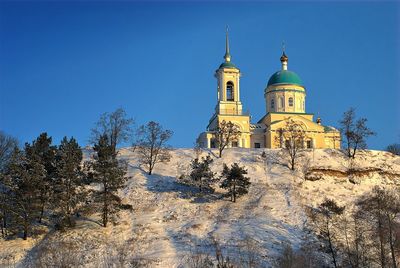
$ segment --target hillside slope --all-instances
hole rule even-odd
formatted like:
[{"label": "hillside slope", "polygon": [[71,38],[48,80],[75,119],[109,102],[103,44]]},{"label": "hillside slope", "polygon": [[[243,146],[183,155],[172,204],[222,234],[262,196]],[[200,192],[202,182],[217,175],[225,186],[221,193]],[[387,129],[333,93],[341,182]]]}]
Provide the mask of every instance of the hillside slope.
[{"label": "hillside slope", "polygon": [[[136,155],[126,148],[120,150],[120,157],[127,160],[129,164],[128,172],[130,177],[125,188],[120,193],[124,202],[133,205],[133,212],[125,211],[121,212],[114,226],[103,228],[97,224],[95,216],[79,219],[77,228],[63,233],[52,232],[27,241],[0,241],[0,251],[3,255],[14,256],[13,260],[23,267],[33,258],[38,258],[37,254],[47,241],[67,241],[76,257],[82,258],[81,265],[87,267],[98,267],[110,259],[119,257],[122,252],[126,255],[151,261],[151,267],[177,267],[184,262],[183,257],[197,252],[215,254],[212,245],[216,240],[230,254],[235,254],[237,249],[236,245],[242,243],[250,243],[256,257],[263,266],[272,267],[274,259],[281,253],[284,243],[290,243],[295,249],[299,247],[306,234],[303,229],[306,222],[305,207],[318,205],[326,197],[335,199],[340,205],[349,205],[358,197],[376,185],[388,187],[400,186],[400,157],[382,151],[367,151],[360,153],[355,162],[350,164],[340,152],[332,150],[316,150],[307,152],[306,159],[295,173],[275,162],[277,150],[249,149],[227,149],[221,159],[216,158],[211,168],[216,172],[221,173],[223,163],[231,164],[236,161],[247,168],[251,183],[249,194],[240,197],[236,204],[219,196],[223,190],[218,189],[216,194],[201,196],[193,188],[177,183],[176,178],[187,171],[194,152],[189,149],[176,149],[172,151],[173,157],[169,163],[156,166],[153,175],[147,175],[139,166]],[[305,173],[314,180],[305,180]],[[262,151],[266,151],[266,158],[261,157]],[[349,168],[355,172],[347,175]],[[203,151],[202,156],[207,155],[208,151]]]}]

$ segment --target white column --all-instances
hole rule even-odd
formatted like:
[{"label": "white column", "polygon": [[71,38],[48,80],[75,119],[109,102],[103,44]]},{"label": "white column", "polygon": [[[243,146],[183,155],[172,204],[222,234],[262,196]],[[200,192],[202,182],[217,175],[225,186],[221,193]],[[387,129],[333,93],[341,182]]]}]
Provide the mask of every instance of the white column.
[{"label": "white column", "polygon": [[240,74],[237,74],[236,84],[238,85],[236,85],[237,89],[237,100],[235,101],[240,101],[240,89],[239,84]]},{"label": "white column", "polygon": [[207,140],[207,148],[211,148],[211,140],[210,142],[211,138],[207,136],[206,138]]},{"label": "white column", "polygon": [[238,147],[242,147],[242,140],[240,137],[238,140]]}]

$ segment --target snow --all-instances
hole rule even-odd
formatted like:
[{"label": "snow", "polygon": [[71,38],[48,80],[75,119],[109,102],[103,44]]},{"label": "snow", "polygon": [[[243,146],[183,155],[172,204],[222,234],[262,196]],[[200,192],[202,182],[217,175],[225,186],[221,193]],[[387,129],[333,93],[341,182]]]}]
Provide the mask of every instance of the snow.
[{"label": "snow", "polygon": [[[221,173],[223,163],[230,164],[236,162],[246,167],[252,183],[248,194],[238,199],[237,204],[217,195],[224,191],[218,188],[216,194],[200,196],[195,189],[178,183],[176,178],[188,171],[188,167],[195,154],[192,149],[173,149],[170,163],[156,165],[152,175],[148,175],[138,164],[137,155],[128,148],[122,148],[119,157],[128,161],[128,171],[129,179],[124,189],[119,192],[123,202],[133,205],[133,211],[124,211],[119,214],[116,225],[103,228],[95,222],[98,218],[94,215],[79,220],[77,228],[65,232],[39,236],[35,239],[0,241],[0,255],[11,252],[20,266],[24,266],[24,259],[34,256],[34,249],[44,241],[49,239],[78,241],[76,246],[83,252],[85,257],[81,265],[87,267],[96,267],[107,251],[120,249],[117,245],[129,245],[129,255],[153,261],[151,267],[179,267],[185,255],[195,252],[207,253],[214,257],[213,241],[218,241],[221,246],[233,255],[236,245],[249,238],[257,248],[257,255],[266,267],[273,266],[273,261],[280,253],[285,243],[289,243],[296,249],[300,247],[301,242],[305,235],[304,226],[307,221],[305,207],[318,205],[326,197],[332,198],[344,205],[351,204],[356,198],[369,191],[375,185],[390,187],[400,186],[400,157],[381,151],[365,151],[356,156],[356,160],[351,163],[340,152],[333,150],[309,150],[304,161],[295,173],[285,167],[274,162],[278,150],[252,149],[226,149],[221,159],[215,157],[212,166],[213,171]],[[357,179],[357,184],[350,182],[348,177],[335,177],[325,173],[320,180],[310,181],[304,179],[304,173],[313,169],[326,169],[346,172],[349,167],[361,170],[372,170]],[[201,156],[206,156],[210,151],[203,151]],[[266,152],[266,159],[261,157],[262,151]]]}]

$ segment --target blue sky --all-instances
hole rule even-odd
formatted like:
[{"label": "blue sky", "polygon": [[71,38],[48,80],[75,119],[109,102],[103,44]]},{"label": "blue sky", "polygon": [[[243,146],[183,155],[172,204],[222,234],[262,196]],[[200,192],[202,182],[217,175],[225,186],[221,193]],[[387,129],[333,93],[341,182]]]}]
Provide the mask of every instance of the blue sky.
[{"label": "blue sky", "polygon": [[241,96],[245,109],[250,111],[254,123],[265,114],[263,91],[270,76],[280,68],[281,42],[285,40],[290,69],[300,75],[307,89],[306,111],[320,116],[324,124],[337,126],[342,113],[350,107],[355,107],[357,115],[368,118],[368,125],[379,134],[368,141],[369,148],[382,149],[389,143],[400,142],[400,26],[400,2],[250,2],[191,2],[77,2],[0,2],[0,129],[18,138],[21,142],[30,141],[46,130],[57,145],[64,135],[76,137],[82,146],[87,144],[91,129],[101,113],[110,112],[121,106],[139,125],[153,119],[175,132],[170,144],[176,147],[190,147],[199,133],[205,130],[216,103],[216,83],[214,72],[223,60],[225,25],[229,24],[232,61],[242,70]]}]

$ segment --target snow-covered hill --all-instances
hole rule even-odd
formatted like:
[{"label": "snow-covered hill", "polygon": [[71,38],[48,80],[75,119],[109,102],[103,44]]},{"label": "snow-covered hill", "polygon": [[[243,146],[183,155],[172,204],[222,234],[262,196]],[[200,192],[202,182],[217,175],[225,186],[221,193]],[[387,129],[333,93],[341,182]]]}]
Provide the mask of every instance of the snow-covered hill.
[{"label": "snow-covered hill", "polygon": [[[79,220],[76,228],[63,233],[53,232],[28,240],[0,241],[0,250],[4,256],[9,254],[11,260],[23,266],[27,259],[37,257],[37,253],[46,241],[64,241],[71,246],[71,252],[82,259],[80,265],[87,267],[98,267],[109,258],[117,258],[122,254],[151,261],[151,267],[181,267],[185,257],[193,253],[207,253],[215,255],[213,244],[216,240],[229,254],[237,253],[237,245],[241,243],[250,243],[254,253],[264,266],[269,267],[280,253],[285,243],[290,243],[295,249],[299,247],[306,234],[303,229],[306,222],[305,207],[318,205],[326,197],[335,199],[339,204],[350,206],[355,199],[375,186],[400,187],[400,157],[381,151],[362,151],[351,165],[340,152],[333,150],[310,150],[296,173],[275,162],[277,150],[249,149],[226,149],[221,159],[215,158],[212,167],[213,171],[221,173],[223,163],[230,164],[236,162],[246,167],[251,181],[250,191],[246,196],[240,197],[237,203],[233,203],[219,195],[224,190],[218,189],[216,194],[201,196],[193,188],[178,183],[176,178],[187,171],[189,165],[195,154],[192,149],[176,149],[172,151],[173,157],[169,163],[156,165],[153,175],[148,175],[139,167],[136,155],[128,147],[120,150],[120,157],[127,160],[129,164],[128,172],[130,177],[126,186],[120,194],[124,203],[133,205],[133,211],[122,211],[113,226],[102,228],[96,222],[95,216],[90,216]],[[266,158],[261,157],[262,151],[266,151]],[[203,151],[202,155],[206,156],[210,151]],[[354,171],[350,174],[346,173],[349,169]]]}]

